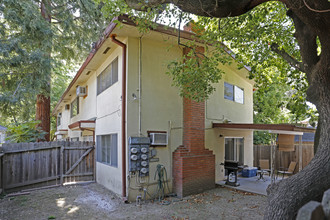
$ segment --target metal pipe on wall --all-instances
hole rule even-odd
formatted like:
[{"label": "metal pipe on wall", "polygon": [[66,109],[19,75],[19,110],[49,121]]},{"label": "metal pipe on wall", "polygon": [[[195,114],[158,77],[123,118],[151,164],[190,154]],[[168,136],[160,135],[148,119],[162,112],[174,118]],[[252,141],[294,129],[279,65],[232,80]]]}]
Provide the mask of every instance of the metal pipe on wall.
[{"label": "metal pipe on wall", "polygon": [[138,78],[139,82],[138,89],[138,95],[139,105],[138,103],[139,119],[138,121],[139,125],[138,132],[139,136],[142,136],[142,109],[141,111],[142,103],[141,105],[142,99],[142,65],[142,37],[143,37],[142,35],[139,39],[139,65]]},{"label": "metal pipe on wall", "polygon": [[116,39],[114,34],[110,36],[112,41],[113,42],[121,47],[122,47],[122,119],[121,121],[122,125],[121,131],[122,143],[122,197],[126,199],[126,52],[126,44],[123,43]]}]

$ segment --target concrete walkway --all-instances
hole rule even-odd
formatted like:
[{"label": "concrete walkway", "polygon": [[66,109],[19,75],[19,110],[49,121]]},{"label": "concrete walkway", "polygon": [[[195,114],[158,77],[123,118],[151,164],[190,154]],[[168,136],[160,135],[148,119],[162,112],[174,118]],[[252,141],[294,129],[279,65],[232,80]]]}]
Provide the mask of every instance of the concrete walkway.
[{"label": "concrete walkway", "polygon": [[[264,177],[265,181],[261,179],[259,181],[259,176],[251,177],[248,178],[244,177],[238,177],[238,181],[240,184],[240,186],[235,187],[227,185],[225,185],[225,180],[223,181],[218,182],[215,184],[221,185],[226,187],[235,189],[248,192],[254,193],[262,195],[267,195],[266,188],[267,190],[268,185],[270,185],[271,181],[270,177],[266,175],[264,175]],[[280,181],[280,179],[279,179],[275,181]]]}]

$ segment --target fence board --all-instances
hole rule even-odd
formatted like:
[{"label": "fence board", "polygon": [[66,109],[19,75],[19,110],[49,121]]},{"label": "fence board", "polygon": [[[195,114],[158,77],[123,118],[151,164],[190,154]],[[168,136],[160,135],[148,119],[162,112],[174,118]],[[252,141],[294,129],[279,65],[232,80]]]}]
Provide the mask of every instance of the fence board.
[{"label": "fence board", "polygon": [[94,148],[93,143],[67,142],[62,141],[58,142],[27,143],[19,144],[4,144],[3,149],[4,152],[2,156],[0,154],[0,175],[1,179],[0,184],[0,189],[9,190],[14,190],[23,187],[36,187],[53,185],[59,183],[61,184],[72,181],[93,181],[95,176],[94,171],[94,162],[87,163],[87,158],[94,158]]}]

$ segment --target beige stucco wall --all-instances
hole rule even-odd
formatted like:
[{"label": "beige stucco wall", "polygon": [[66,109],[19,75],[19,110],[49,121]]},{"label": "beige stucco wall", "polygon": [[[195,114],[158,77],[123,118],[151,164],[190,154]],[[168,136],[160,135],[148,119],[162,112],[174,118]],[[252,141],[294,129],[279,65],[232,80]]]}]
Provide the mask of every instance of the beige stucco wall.
[{"label": "beige stucco wall", "polygon": [[[225,72],[220,82],[214,85],[216,89],[206,102],[206,117],[205,124],[206,130],[205,147],[211,149],[216,156],[216,181],[221,181],[224,177],[224,167],[220,164],[224,162],[225,152],[225,137],[244,137],[244,165],[253,166],[253,131],[237,130],[228,130],[216,128],[212,129],[212,123],[222,123],[226,120],[228,120],[232,123],[253,123],[253,83],[237,72],[233,63],[232,66],[225,66],[221,65],[221,67]],[[244,103],[242,104],[224,98],[224,82],[226,82],[244,89]]]},{"label": "beige stucco wall", "polygon": [[216,183],[224,179],[224,166],[219,164],[224,163],[225,155],[225,137],[231,137],[244,138],[244,164],[249,166],[253,166],[253,131],[233,130],[228,130],[216,128],[212,129],[206,130],[205,143],[206,148],[212,150],[216,157],[216,162],[215,166],[216,170]]},{"label": "beige stucco wall", "polygon": [[[147,131],[169,131],[169,145],[162,147],[156,147],[158,162],[150,162],[149,169],[150,177],[148,190],[151,195],[155,193],[157,185],[154,177],[157,165],[161,164],[165,166],[169,179],[171,181],[171,163],[172,153],[182,142],[182,129],[172,129],[169,127],[182,127],[182,99],[178,94],[178,90],[171,86],[172,82],[169,76],[165,74],[168,61],[181,56],[182,52],[178,47],[170,47],[171,45],[162,41],[157,41],[146,37],[142,38],[142,63],[141,80],[141,97],[139,97],[139,38],[129,38],[128,43],[128,77],[127,120],[127,136],[139,136],[139,102],[141,102],[141,136],[147,136]],[[129,199],[133,201],[140,192],[134,189],[129,189]],[[136,187],[135,180],[130,182],[132,188]],[[132,94],[134,93],[138,98],[133,100]],[[170,189],[172,183],[169,181]]]},{"label": "beige stucco wall", "polygon": [[[163,164],[167,171],[170,189],[172,184],[172,153],[182,142],[182,99],[178,94],[178,89],[171,86],[172,82],[171,78],[166,74],[168,61],[181,57],[183,51],[177,46],[177,38],[173,38],[163,35],[158,36],[146,34],[142,37],[141,78],[141,88],[139,88],[139,37],[118,38],[127,45],[127,128],[127,139],[131,136],[147,136],[147,131],[168,131],[168,145],[163,147],[156,147],[158,162],[150,162],[149,194],[153,194],[156,189],[154,177],[157,164]],[[121,170],[122,166],[121,159],[121,103],[122,61],[122,49],[113,43],[105,61],[100,61],[98,68],[92,71],[91,75],[83,86],[88,86],[88,96],[84,99],[80,99],[80,114],[70,119],[70,111],[67,111],[68,122],[65,126],[79,120],[87,120],[96,116],[95,135],[118,133],[118,167],[114,167],[97,162],[96,167],[97,182],[116,193],[121,194],[122,176]],[[252,131],[231,131],[212,128],[212,122],[221,122],[225,118],[237,123],[252,123],[252,86],[241,74],[237,74],[233,67],[222,67],[226,73],[221,81],[215,85],[216,90],[206,103],[206,137],[205,146],[214,152],[216,156],[216,181],[223,179],[223,167],[219,166],[224,159],[224,138],[219,138],[220,134],[233,137],[244,137],[244,163],[252,166]],[[100,94],[96,96],[97,77],[109,63],[113,61],[118,56],[118,82]],[[243,88],[245,97],[244,104],[240,104],[224,99],[223,86],[225,81]],[[129,199],[133,201],[140,192],[132,188],[136,187],[134,179],[128,191]],[[80,137],[82,133],[69,130],[70,137]],[[141,106],[141,117],[139,121],[139,102]],[[138,128],[141,120],[141,134]],[[76,98],[71,97],[70,103]],[[132,98],[134,93],[137,99]],[[129,174],[127,161],[127,174]],[[141,97],[138,96],[141,91]]]},{"label": "beige stucco wall", "polygon": [[[122,164],[120,159],[122,154],[121,151],[121,108],[122,70],[122,51],[120,47],[114,46],[115,48],[113,52],[109,54],[105,61],[102,63],[96,71],[96,75],[98,75],[118,56],[118,81],[100,94],[96,96],[96,92],[95,90],[96,109],[96,113],[97,117],[96,122],[95,135],[118,134],[117,138],[118,142],[118,165],[119,166],[115,167],[98,162],[96,164],[96,172],[97,182],[103,185],[116,193],[121,194],[121,175]],[[126,39],[122,41],[126,43]],[[97,84],[95,78],[95,85]]]},{"label": "beige stucco wall", "polygon": [[[161,39],[157,40],[146,37],[142,38],[142,63],[141,80],[142,82],[141,97],[138,97],[139,91],[139,38],[131,38],[128,41],[128,71],[127,136],[139,136],[139,100],[141,103],[141,136],[147,136],[147,131],[165,131],[169,132],[169,145],[165,147],[157,147],[157,157],[160,161],[150,163],[150,181],[151,185],[148,189],[152,194],[156,189],[153,178],[157,164],[161,164],[165,166],[169,175],[169,182],[171,187],[172,169],[171,171],[172,159],[172,153],[178,146],[182,144],[182,99],[178,94],[178,89],[171,86],[172,81],[168,75],[166,75],[168,61],[178,58],[182,55],[181,49],[175,46],[171,47],[171,43],[176,44],[170,40],[166,42]],[[226,73],[218,84],[215,85],[216,90],[206,103],[206,137],[205,146],[214,152],[216,156],[216,181],[223,180],[223,168],[219,164],[224,161],[224,138],[219,138],[220,132],[226,136],[237,137],[244,137],[244,160],[245,164],[252,165],[253,160],[252,149],[252,132],[248,131],[222,131],[219,129],[212,129],[212,122],[223,122],[223,117],[237,123],[252,123],[253,119],[252,108],[253,104],[252,95],[252,84],[239,74],[235,72],[235,67],[222,67]],[[240,104],[235,102],[224,99],[224,83],[225,81],[238,86],[244,89],[244,104]],[[139,193],[138,190],[129,189],[129,199],[134,200]],[[138,98],[133,100],[133,92]],[[132,189],[136,186],[132,183]]]}]

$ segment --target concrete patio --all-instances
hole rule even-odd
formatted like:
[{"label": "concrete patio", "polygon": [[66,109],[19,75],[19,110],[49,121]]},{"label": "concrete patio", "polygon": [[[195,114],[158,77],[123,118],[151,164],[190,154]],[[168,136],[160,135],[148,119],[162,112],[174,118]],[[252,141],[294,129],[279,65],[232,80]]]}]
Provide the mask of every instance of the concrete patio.
[{"label": "concrete patio", "polygon": [[[264,175],[264,180],[260,179],[259,180],[259,176],[249,177],[244,177],[238,176],[238,181],[240,184],[240,186],[234,187],[235,186],[230,186],[225,184],[225,180],[216,183],[216,184],[230,188],[235,189],[242,191],[258,194],[263,195],[267,195],[266,188],[267,190],[268,185],[270,185],[271,181],[270,176],[266,175]],[[281,180],[281,178],[277,178],[276,182]]]}]

